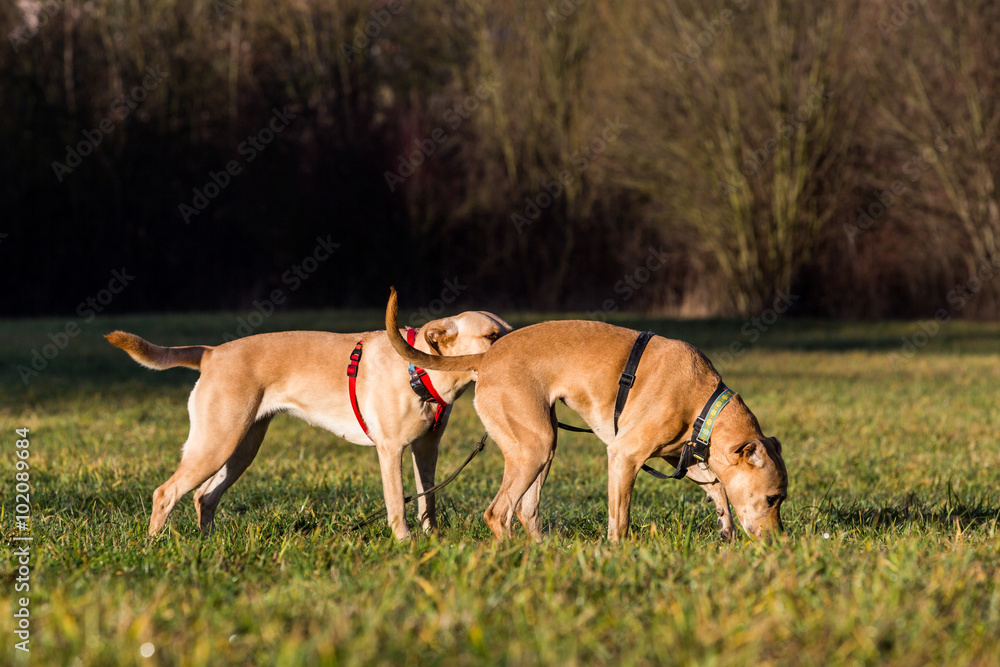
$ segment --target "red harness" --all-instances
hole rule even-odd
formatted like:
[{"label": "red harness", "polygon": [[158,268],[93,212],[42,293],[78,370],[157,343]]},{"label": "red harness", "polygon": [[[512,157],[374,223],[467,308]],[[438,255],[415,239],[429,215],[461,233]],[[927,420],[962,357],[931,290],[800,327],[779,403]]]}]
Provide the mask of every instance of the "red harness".
[{"label": "red harness", "polygon": [[[447,404],[437,392],[425,370],[409,363],[410,384],[413,390],[424,402],[435,402],[437,406],[431,430],[436,430],[440,427]],[[410,328],[407,332],[407,341],[412,347],[416,338],[417,330]]]},{"label": "red harness", "polygon": [[359,363],[362,355],[363,340],[359,340],[354,350],[350,356],[350,362],[347,368],[347,375],[349,379],[349,395],[351,404],[356,417],[365,434],[374,442],[370,435],[367,425],[359,409],[356,394],[356,382]]},{"label": "red harness", "polygon": [[[437,392],[425,370],[410,364],[409,368],[411,389],[425,402],[435,402],[437,406],[431,430],[437,430],[441,425],[447,404]],[[354,350],[350,356],[350,362],[347,369],[350,402],[355,415],[366,436],[373,442],[367,425],[359,409],[356,394],[356,384],[358,368],[362,356],[363,340],[359,340]],[[415,341],[417,330],[413,329],[407,329],[407,341],[412,346]]]}]

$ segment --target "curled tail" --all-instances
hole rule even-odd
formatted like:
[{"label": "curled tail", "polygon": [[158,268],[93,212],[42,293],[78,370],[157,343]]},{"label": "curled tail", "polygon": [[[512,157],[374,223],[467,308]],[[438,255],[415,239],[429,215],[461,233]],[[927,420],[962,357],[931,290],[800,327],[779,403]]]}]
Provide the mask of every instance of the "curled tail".
[{"label": "curled tail", "polygon": [[484,354],[453,356],[439,356],[427,354],[409,345],[400,333],[397,322],[397,292],[392,287],[387,307],[385,325],[388,338],[392,346],[400,356],[407,361],[425,369],[445,371],[477,371]]},{"label": "curled tail", "polygon": [[200,369],[201,359],[205,352],[212,348],[208,346],[163,347],[152,344],[136,335],[120,331],[115,331],[104,336],[111,344],[122,349],[141,365],[156,370],[162,370],[179,366],[195,369]]}]

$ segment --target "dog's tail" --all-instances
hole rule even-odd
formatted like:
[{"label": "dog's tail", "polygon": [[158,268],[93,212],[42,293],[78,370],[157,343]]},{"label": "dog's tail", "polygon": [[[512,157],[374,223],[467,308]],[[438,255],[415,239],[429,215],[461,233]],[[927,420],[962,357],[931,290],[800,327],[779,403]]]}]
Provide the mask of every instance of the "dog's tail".
[{"label": "dog's tail", "polygon": [[135,335],[121,331],[115,331],[104,336],[110,343],[126,352],[137,362],[141,365],[156,370],[161,370],[180,366],[195,369],[200,369],[202,357],[211,347],[207,346],[163,347],[155,345]]},{"label": "dog's tail", "polygon": [[409,345],[400,333],[397,322],[397,292],[392,288],[387,306],[385,323],[387,336],[393,348],[407,361],[425,369],[445,371],[474,371],[478,370],[483,354],[455,356],[439,356],[427,354]]}]

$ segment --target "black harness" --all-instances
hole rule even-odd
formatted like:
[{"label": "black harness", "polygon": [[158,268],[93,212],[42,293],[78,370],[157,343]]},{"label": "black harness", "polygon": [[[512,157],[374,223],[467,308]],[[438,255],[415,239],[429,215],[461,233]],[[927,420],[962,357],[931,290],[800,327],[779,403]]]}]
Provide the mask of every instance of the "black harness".
[{"label": "black harness", "polygon": [[[691,439],[684,443],[675,474],[668,476],[643,463],[642,470],[660,479],[681,479],[686,476],[689,467],[697,463],[706,463],[708,458],[711,433],[719,414],[735,394],[720,380],[715,390],[694,422]],[[619,418],[624,409],[630,391],[635,382],[637,369],[646,346],[654,334],[650,332],[641,332],[634,343],[620,378],[614,413],[614,431],[617,436]],[[558,422],[559,428],[576,432],[593,432],[592,429],[583,429]]]}]

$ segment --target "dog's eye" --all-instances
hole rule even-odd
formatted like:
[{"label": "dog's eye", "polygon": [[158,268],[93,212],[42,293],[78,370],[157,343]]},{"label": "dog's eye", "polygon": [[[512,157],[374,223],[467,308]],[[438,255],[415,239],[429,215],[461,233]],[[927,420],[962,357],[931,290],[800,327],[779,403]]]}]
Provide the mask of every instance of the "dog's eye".
[{"label": "dog's eye", "polygon": [[490,334],[489,334],[485,337],[489,339],[489,340],[496,341],[499,337],[499,332],[495,332]]},{"label": "dog's eye", "polygon": [[777,495],[772,495],[767,497],[767,503],[769,507],[775,506],[779,501],[783,500],[783,496],[779,494]]}]

